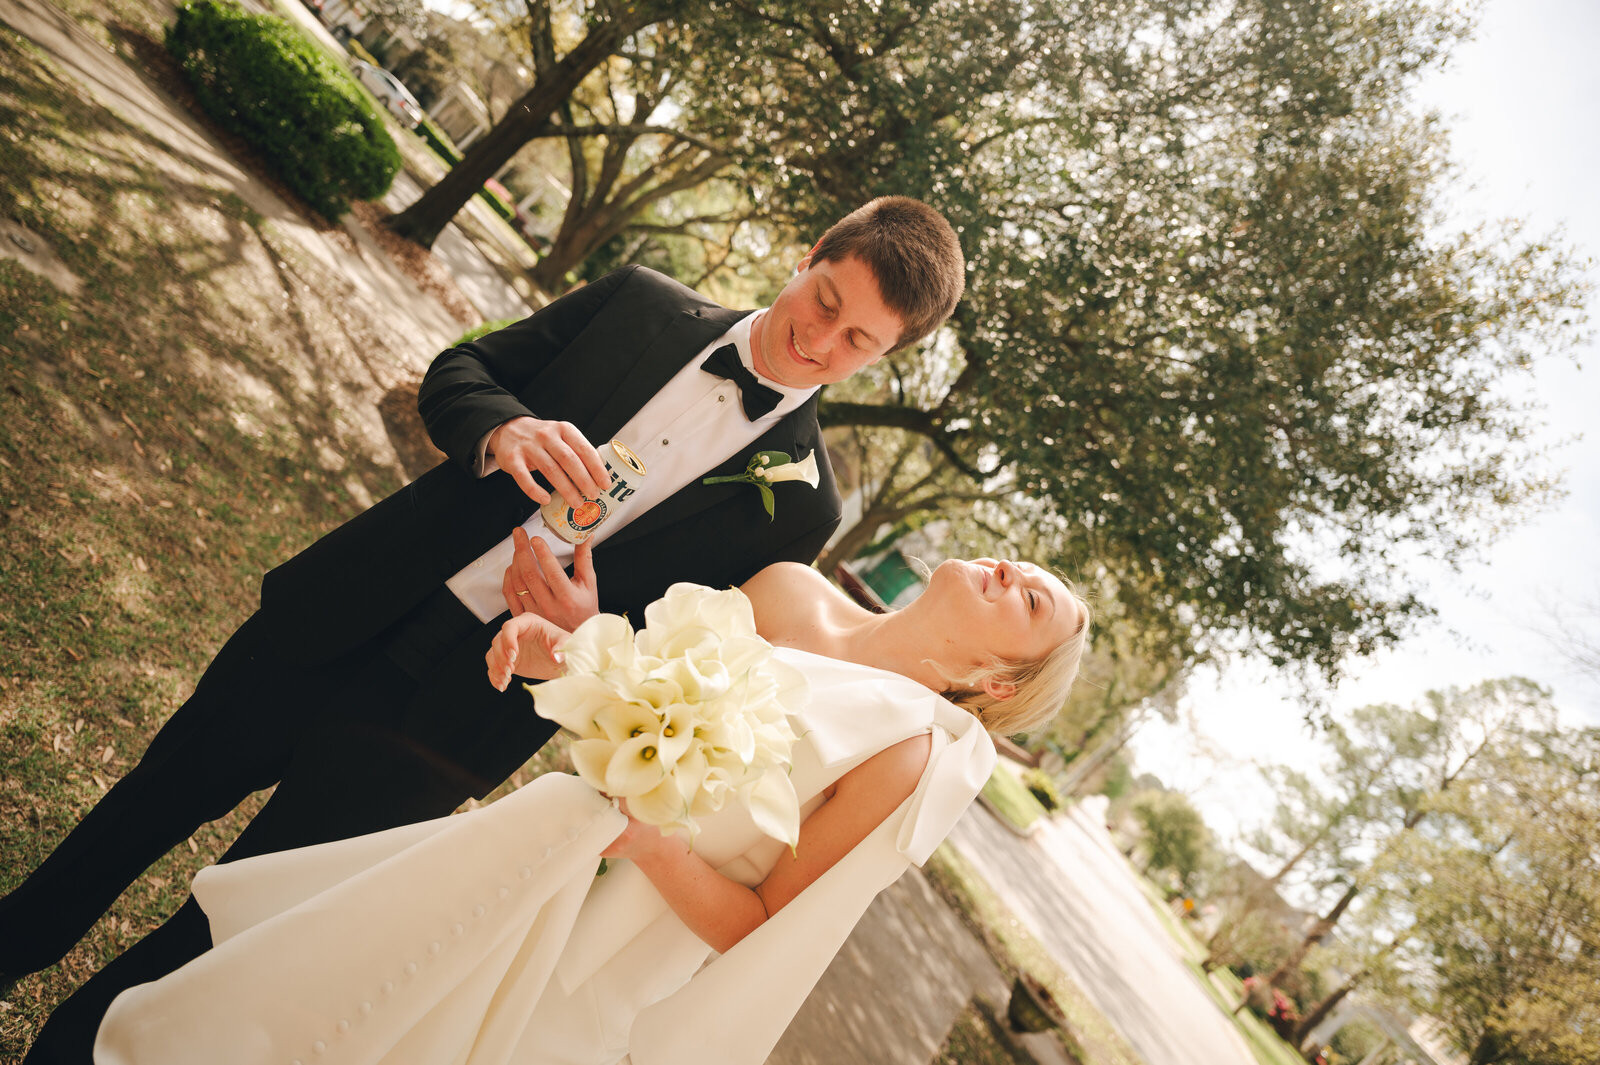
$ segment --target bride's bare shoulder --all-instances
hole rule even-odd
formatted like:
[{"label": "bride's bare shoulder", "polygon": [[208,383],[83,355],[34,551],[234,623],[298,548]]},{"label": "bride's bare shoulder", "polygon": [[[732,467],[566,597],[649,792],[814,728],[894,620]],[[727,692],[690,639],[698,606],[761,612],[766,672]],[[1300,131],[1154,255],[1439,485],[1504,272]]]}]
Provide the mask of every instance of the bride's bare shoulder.
[{"label": "bride's bare shoulder", "polygon": [[820,573],[808,566],[789,561],[768,566],[742,586],[752,605],[758,632],[773,644],[799,647],[819,653],[829,653],[832,648],[828,635],[840,626],[842,611],[847,611],[852,605]]},{"label": "bride's bare shoulder", "polygon": [[795,562],[778,562],[765,567],[741,586],[745,592],[765,595],[777,592],[789,594],[811,589],[821,592],[830,591],[832,587],[822,574],[810,566]]}]

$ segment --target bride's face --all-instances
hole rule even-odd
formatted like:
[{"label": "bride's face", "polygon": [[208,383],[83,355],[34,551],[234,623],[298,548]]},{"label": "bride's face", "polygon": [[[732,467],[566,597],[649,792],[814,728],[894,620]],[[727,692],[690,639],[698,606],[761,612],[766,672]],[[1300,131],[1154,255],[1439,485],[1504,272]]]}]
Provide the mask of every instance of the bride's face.
[{"label": "bride's face", "polygon": [[1031,563],[978,559],[969,561],[948,560],[936,568],[924,593],[915,603],[924,612],[923,623],[946,644],[957,675],[969,675],[972,670],[997,658],[1018,662],[1039,660],[1079,630],[1084,621],[1082,605],[1058,578]]}]

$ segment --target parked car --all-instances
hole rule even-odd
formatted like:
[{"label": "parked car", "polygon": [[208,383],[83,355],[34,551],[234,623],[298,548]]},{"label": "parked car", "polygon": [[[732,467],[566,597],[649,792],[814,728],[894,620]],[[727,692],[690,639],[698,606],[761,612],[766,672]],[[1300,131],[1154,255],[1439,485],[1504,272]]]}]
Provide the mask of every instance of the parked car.
[{"label": "parked car", "polygon": [[357,59],[352,61],[352,67],[357,78],[390,112],[406,129],[415,129],[423,117],[422,109],[415,98],[397,78],[387,70]]}]

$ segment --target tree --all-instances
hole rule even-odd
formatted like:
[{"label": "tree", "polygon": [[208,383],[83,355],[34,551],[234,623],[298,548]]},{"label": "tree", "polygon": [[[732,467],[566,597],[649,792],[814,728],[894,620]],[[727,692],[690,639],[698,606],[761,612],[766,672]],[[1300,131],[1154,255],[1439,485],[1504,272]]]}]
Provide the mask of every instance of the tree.
[{"label": "tree", "polygon": [[1143,830],[1143,843],[1147,853],[1146,870],[1169,870],[1176,876],[1181,889],[1187,890],[1189,882],[1200,866],[1209,836],[1202,817],[1185,795],[1170,790],[1144,793],[1133,802],[1132,810]]},{"label": "tree", "polygon": [[1600,818],[1600,730],[1546,726],[1517,734],[1496,745],[1483,767],[1434,808],[1426,831],[1416,833],[1390,857],[1389,873],[1413,884],[1407,961],[1422,975],[1414,992],[1417,1004],[1444,1021],[1474,1065],[1503,1062],[1572,1065],[1600,1060],[1600,854],[1594,846],[1594,825]]},{"label": "tree", "polygon": [[1274,986],[1299,970],[1308,953],[1327,938],[1364,889],[1372,887],[1384,856],[1402,845],[1432,811],[1458,801],[1456,793],[1498,746],[1530,729],[1548,727],[1554,712],[1544,688],[1522,678],[1485,681],[1470,688],[1428,692],[1420,704],[1407,709],[1389,705],[1369,706],[1355,713],[1357,744],[1374,748],[1393,747],[1399,752],[1380,776],[1368,777],[1366,770],[1357,770],[1373,786],[1372,802],[1360,824],[1360,846],[1339,855],[1329,870],[1326,890],[1337,890],[1339,895],[1265,981]]},{"label": "tree", "polygon": [[857,387],[831,390],[824,414],[831,426],[876,425],[929,438],[1001,522],[1026,522],[1035,536],[1055,535],[1057,560],[1079,566],[1086,559],[1161,639],[1193,648],[1199,633],[1240,632],[1275,664],[1309,661],[1331,675],[1345,658],[1390,643],[1427,608],[1406,580],[1400,543],[1453,559],[1488,532],[1507,503],[1530,504],[1546,487],[1527,460],[1525,416],[1494,399],[1495,386],[1573,338],[1583,288],[1566,256],[1512,232],[1446,235],[1432,207],[1450,177],[1439,127],[1405,111],[1405,87],[1417,71],[1443,54],[1462,30],[1441,5],[1238,2],[1201,17],[1187,4],[1108,12],[1092,31],[1063,18],[1064,48],[1080,61],[1038,65],[1039,81],[1003,114],[984,113],[951,135],[941,197],[961,224],[972,270],[945,373],[933,391],[898,390],[900,365]]},{"label": "tree", "polygon": [[[749,216],[735,198],[722,210],[668,222],[655,209],[672,210],[672,205],[661,203],[681,193],[700,190],[731,165],[731,157],[724,147],[685,130],[686,123],[663,124],[661,112],[680,110],[673,98],[683,56],[672,40],[681,32],[675,27],[661,27],[637,34],[626,61],[605,64],[595,72],[601,84],[592,91],[578,93],[561,105],[558,132],[566,136],[571,194],[551,246],[532,272],[533,279],[546,293],[564,290],[568,274],[608,242],[631,230],[686,231],[699,224],[736,225]],[[536,63],[541,72],[555,62],[552,47],[535,48]]]},{"label": "tree", "polygon": [[558,38],[556,21],[566,14],[581,23],[582,36],[563,53],[537,69],[535,82],[487,133],[472,144],[462,160],[416,202],[386,223],[397,233],[427,247],[471,197],[529,141],[552,130],[552,117],[594,70],[614,55],[630,35],[671,15],[683,5],[662,0],[592,0],[576,12],[556,12],[549,0],[528,0],[528,9],[535,52],[547,43],[553,48]]}]

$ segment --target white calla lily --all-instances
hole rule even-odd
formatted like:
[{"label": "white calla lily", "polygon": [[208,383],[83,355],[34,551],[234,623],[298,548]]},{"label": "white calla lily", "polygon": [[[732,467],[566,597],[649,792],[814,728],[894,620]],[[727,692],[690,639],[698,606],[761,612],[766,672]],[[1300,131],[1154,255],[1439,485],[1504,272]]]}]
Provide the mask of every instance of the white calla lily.
[{"label": "white calla lily", "polygon": [[626,619],[616,615],[598,614],[582,622],[562,646],[568,674],[590,674],[607,670],[631,666],[636,655],[634,635]]},{"label": "white calla lily", "polygon": [[798,841],[800,822],[798,798],[788,774],[779,770],[768,770],[742,789],[741,797],[748,807],[752,818],[763,833],[786,844],[793,850]]},{"label": "white calla lily", "polygon": [[761,467],[756,470],[756,475],[769,483],[776,483],[788,481],[803,481],[814,489],[819,486],[819,473],[814,450],[798,461],[771,466]]},{"label": "white calla lily", "polygon": [[669,768],[661,757],[659,738],[653,733],[644,733],[618,745],[605,767],[603,790],[609,795],[631,798],[652,790],[665,779]]}]

